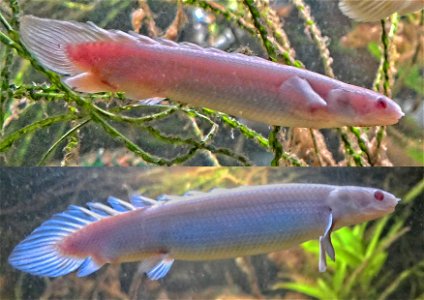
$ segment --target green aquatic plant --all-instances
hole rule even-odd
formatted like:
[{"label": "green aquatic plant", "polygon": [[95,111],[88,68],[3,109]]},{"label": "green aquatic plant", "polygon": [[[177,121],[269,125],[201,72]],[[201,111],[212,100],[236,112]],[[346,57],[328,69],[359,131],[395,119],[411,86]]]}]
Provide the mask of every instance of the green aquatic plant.
[{"label": "green aquatic plant", "polygon": [[[373,299],[387,294],[389,299],[415,299],[424,292],[424,288],[421,284],[424,274],[420,262],[424,257],[421,250],[423,243],[421,222],[424,182],[419,168],[374,168],[370,170],[366,168],[268,168],[262,167],[248,168],[175,167],[167,168],[95,168],[88,172],[83,168],[11,168],[0,174],[0,182],[11,182],[6,187],[16,187],[16,193],[5,198],[0,214],[4,221],[0,225],[3,239],[2,252],[7,254],[1,257],[0,280],[3,284],[0,293],[0,299],[49,299],[66,298],[71,299],[108,298],[133,299],[148,298],[157,299],[161,298],[180,299],[192,298],[199,299],[245,299],[249,298],[272,299],[277,298],[306,299],[304,295],[293,294],[286,289],[271,290],[270,286],[276,282],[291,279],[296,282],[307,283],[307,287],[316,288],[318,277],[331,289],[335,275],[341,282],[336,288],[340,300],[346,278],[354,278],[350,296],[342,299],[350,299],[362,295],[361,299]],[[384,225],[370,225],[351,230],[343,237],[344,245],[336,244],[337,264],[330,263],[327,273],[318,273],[316,252],[306,251],[299,247],[291,250],[276,253],[284,263],[279,264],[269,255],[234,260],[191,263],[187,262],[179,264],[165,281],[158,283],[149,282],[137,270],[136,264],[132,263],[119,266],[111,265],[91,277],[79,278],[73,275],[52,279],[34,277],[14,270],[5,262],[9,253],[23,237],[55,213],[65,210],[69,204],[83,205],[94,198],[100,202],[108,196],[113,195],[125,200],[127,191],[122,185],[138,190],[142,195],[154,198],[163,193],[181,195],[188,191],[208,191],[214,188],[289,182],[310,182],[334,183],[346,183],[386,187],[402,198],[396,210]],[[288,270],[283,265],[289,258],[291,251],[306,253],[306,260],[292,262],[293,267]],[[358,282],[371,283],[370,293],[363,294]],[[354,258],[369,259],[365,269],[360,269],[362,262]],[[389,238],[393,226],[402,228]],[[346,259],[347,263],[345,272],[338,267]],[[377,297],[372,297],[376,286],[381,287]],[[376,275],[371,279],[362,277],[364,273]],[[27,188],[20,188],[29,181],[35,181]],[[379,238],[366,234],[371,232],[378,233]],[[407,221],[396,226],[398,218]],[[385,246],[382,242],[392,244],[379,254]],[[401,235],[407,225],[410,231]],[[357,275],[352,276],[354,271],[359,269]],[[368,250],[370,258],[364,258]],[[362,234],[366,242],[359,239]],[[384,257],[374,259],[373,255]],[[381,268],[382,259],[386,261]],[[371,240],[377,243],[371,246]],[[209,294],[212,290],[218,294]]]},{"label": "green aquatic plant", "polygon": [[[179,164],[236,165],[266,164],[277,165],[352,165],[363,166],[387,164],[386,149],[382,146],[386,128],[341,128],[326,132],[312,129],[301,133],[296,129],[285,129],[275,126],[269,130],[257,130],[225,114],[205,108],[195,109],[177,104],[168,99],[169,105],[153,107],[129,102],[122,93],[100,93],[89,95],[75,93],[62,83],[58,75],[47,70],[36,61],[20,42],[18,28],[22,5],[26,13],[32,13],[31,1],[20,3],[14,0],[0,4],[0,55],[1,59],[0,68],[0,149],[1,165],[61,164],[66,165],[90,164],[85,155],[98,152],[99,148],[110,150],[123,148],[133,157],[132,161],[141,160],[142,164],[170,165]],[[194,0],[178,1],[182,8],[200,7],[218,17],[209,27],[212,35],[217,34],[222,26],[236,26],[257,39],[262,45],[270,60],[301,68],[305,66],[296,56],[285,28],[273,7],[265,0],[224,1]],[[100,11],[104,14],[98,26],[108,26],[121,16],[128,16],[128,10],[137,6],[146,13],[142,22],[149,34],[155,36],[161,32],[149,7],[157,9],[156,1],[104,1],[89,3],[82,1],[66,1],[55,3],[45,0],[47,12],[57,10],[70,12],[70,17],[91,19]],[[328,43],[314,19],[309,6],[301,0],[292,0],[293,5],[304,24],[306,43],[310,43],[309,36],[315,45],[325,73],[334,78],[333,62]],[[375,87],[378,91],[381,82],[387,95],[390,91],[388,62],[391,42],[396,33],[397,23],[393,18],[389,32],[382,37],[383,53]],[[184,12],[181,7],[168,28],[180,33],[182,23],[179,19]],[[325,142],[324,133],[336,138],[341,150]],[[47,81],[47,84],[27,83],[35,77],[37,82]],[[164,2],[163,7],[175,8],[174,3]],[[341,152],[342,159],[333,159]],[[51,17],[61,18],[60,13]]]},{"label": "green aquatic plant", "polygon": [[[416,261],[413,266],[407,268],[398,274],[386,266],[391,263],[388,261],[390,246],[411,229],[406,224],[407,219],[410,215],[413,202],[420,201],[424,192],[424,179],[406,193],[402,200],[403,209],[398,216],[387,216],[371,224],[365,223],[350,228],[346,227],[332,233],[332,241],[338,257],[335,262],[329,261],[329,272],[314,278],[297,276],[293,282],[276,283],[273,289],[287,289],[320,299],[376,299],[383,300],[389,298],[401,285],[407,279],[412,276],[424,276],[424,259]],[[310,241],[301,245],[305,251],[315,256],[319,256],[319,245],[317,241]]]}]

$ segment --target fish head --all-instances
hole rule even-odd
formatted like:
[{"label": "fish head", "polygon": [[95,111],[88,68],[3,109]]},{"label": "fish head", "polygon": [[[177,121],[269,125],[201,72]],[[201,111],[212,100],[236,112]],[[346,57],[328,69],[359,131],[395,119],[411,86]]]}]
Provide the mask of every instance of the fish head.
[{"label": "fish head", "polygon": [[335,226],[339,227],[356,224],[381,217],[394,211],[395,207],[400,200],[392,194],[382,190],[374,188],[351,186],[341,186],[343,187],[338,187],[330,193],[327,204],[330,206],[335,222]]},{"label": "fish head", "polygon": [[398,104],[390,98],[376,92],[363,88],[348,85],[346,88],[335,88],[330,91],[327,96],[327,103],[329,110],[335,117],[338,123],[350,126],[358,126],[362,127],[375,126],[383,126],[396,124],[404,114]]}]

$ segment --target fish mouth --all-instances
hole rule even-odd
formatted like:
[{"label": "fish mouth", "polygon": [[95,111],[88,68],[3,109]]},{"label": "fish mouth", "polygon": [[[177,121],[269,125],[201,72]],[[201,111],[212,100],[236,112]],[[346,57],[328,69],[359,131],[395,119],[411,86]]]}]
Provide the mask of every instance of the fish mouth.
[{"label": "fish mouth", "polygon": [[397,124],[400,120],[405,114],[400,110],[399,111],[393,112],[389,114],[374,116],[371,115],[364,118],[364,117],[361,118],[356,120],[355,124],[357,125],[353,124],[350,126],[366,127],[377,126],[386,126],[393,125]]},{"label": "fish mouth", "polygon": [[391,117],[389,118],[394,122],[393,124],[397,123],[405,114],[402,110],[400,106],[396,103],[395,102],[392,108],[390,113]]},{"label": "fish mouth", "polygon": [[385,111],[377,112],[370,112],[369,114],[362,116],[358,119],[358,123],[364,124],[362,126],[383,126],[394,125],[398,123],[402,117],[406,116],[405,115],[400,106],[396,103],[392,101],[391,105],[389,105]]},{"label": "fish mouth", "polygon": [[381,210],[390,210],[390,212],[394,212],[397,205],[401,200],[400,198],[394,198],[389,205],[390,206],[388,206],[384,209]]}]

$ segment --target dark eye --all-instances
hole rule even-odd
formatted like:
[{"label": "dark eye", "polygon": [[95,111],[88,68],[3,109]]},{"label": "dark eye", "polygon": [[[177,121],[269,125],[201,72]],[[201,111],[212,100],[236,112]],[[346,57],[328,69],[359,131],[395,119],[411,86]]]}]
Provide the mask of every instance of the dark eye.
[{"label": "dark eye", "polygon": [[380,99],[379,97],[376,103],[377,108],[382,109],[388,108],[387,107],[387,103],[385,99],[380,97]]},{"label": "dark eye", "polygon": [[384,194],[380,191],[376,191],[374,194],[374,198],[379,201],[385,200],[384,199]]}]

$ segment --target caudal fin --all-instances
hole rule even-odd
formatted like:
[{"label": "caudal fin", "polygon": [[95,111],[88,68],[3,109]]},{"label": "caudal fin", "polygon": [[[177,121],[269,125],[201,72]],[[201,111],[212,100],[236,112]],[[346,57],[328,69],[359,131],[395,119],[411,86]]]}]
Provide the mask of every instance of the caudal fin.
[{"label": "caudal fin", "polygon": [[359,0],[340,0],[339,5],[341,11],[347,16],[358,21],[371,22],[378,21],[387,17],[394,13],[402,10],[406,1],[387,1],[365,0],[357,1]]},{"label": "caudal fin", "polygon": [[[63,75],[68,75],[64,79],[64,83],[77,91],[89,93],[102,92],[112,92],[116,91],[116,87],[98,74],[92,70],[92,58],[97,56],[86,49],[97,51],[102,42],[118,42],[118,46],[124,42],[135,42],[143,40],[142,37],[138,37],[119,31],[103,29],[90,22],[86,23],[45,19],[28,15],[22,17],[20,21],[20,31],[21,41],[29,52],[45,67]],[[150,38],[144,38],[148,43]],[[109,51],[104,48],[104,52]]]},{"label": "caudal fin", "polygon": [[81,277],[86,276],[99,269],[103,265],[91,257],[85,257],[73,256],[62,253],[59,245],[62,240],[90,224],[111,216],[123,213],[143,207],[140,203],[135,203],[131,204],[110,196],[108,202],[110,206],[99,203],[87,203],[88,209],[73,205],[69,206],[65,212],[54,215],[51,219],[45,222],[31,233],[32,234],[16,246],[9,258],[9,263],[17,269],[39,276],[56,277],[65,275],[78,269],[77,275]]},{"label": "caudal fin", "polygon": [[87,24],[69,21],[63,21],[39,18],[29,15],[22,17],[20,21],[20,31],[21,41],[25,46],[43,65],[52,70],[62,74],[72,75],[82,72],[78,68],[69,58],[66,52],[67,46],[80,43],[93,42],[99,40],[111,39],[107,31],[100,28],[91,23]]},{"label": "caudal fin", "polygon": [[14,267],[22,271],[30,273],[34,275],[53,277],[61,276],[69,273],[80,267],[84,263],[85,258],[68,257],[61,254],[57,245],[62,239],[79,230],[92,221],[85,217],[81,218],[80,211],[72,207],[65,212],[54,215],[51,219],[43,223],[39,228],[35,229],[29,237],[16,246],[9,258],[9,263]]}]

